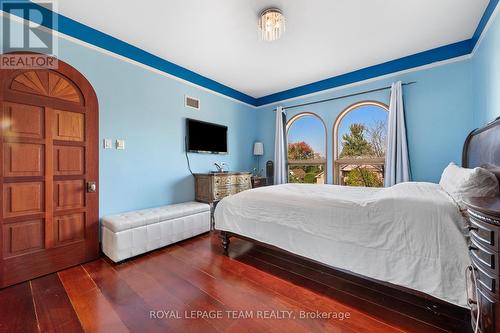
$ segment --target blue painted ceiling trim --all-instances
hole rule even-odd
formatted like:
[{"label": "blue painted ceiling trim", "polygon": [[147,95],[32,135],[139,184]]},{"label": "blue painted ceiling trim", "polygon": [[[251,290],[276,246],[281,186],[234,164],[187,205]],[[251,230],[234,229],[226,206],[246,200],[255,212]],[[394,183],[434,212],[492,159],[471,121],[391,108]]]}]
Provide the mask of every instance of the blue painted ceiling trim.
[{"label": "blue painted ceiling trim", "polygon": [[[490,0],[488,5],[472,38],[471,39],[430,50],[355,71],[265,96],[259,98],[255,98],[161,58],[132,45],[57,13],[52,13],[58,17],[58,23],[55,30],[88,43],[141,63],[205,88],[254,106],[260,106],[345,85],[408,69],[469,54],[473,50],[500,0]],[[31,4],[44,12],[49,10],[36,4]],[[30,0],[17,0],[30,3]]]},{"label": "blue painted ceiling trim", "polygon": [[348,73],[294,88],[266,96],[257,99],[257,106],[260,106],[325,90],[377,77],[388,74],[421,66],[436,62],[453,58],[469,54],[472,50],[471,40],[466,40],[458,43],[448,45],[402,58],[362,69]]},{"label": "blue painted ceiling trim", "polygon": [[48,12],[57,16],[57,24],[55,28],[37,21],[48,28],[53,28],[57,31],[88,43],[149,66],[200,86],[246,103],[252,105],[256,105],[256,98],[252,97],[220,83],[185,68],[163,59],[139,48],[69,18],[65,16],[51,11],[43,7],[28,0],[21,0],[19,1],[29,3],[41,11]]},{"label": "blue painted ceiling trim", "polygon": [[474,48],[478,42],[480,37],[493,13],[495,10],[499,2],[499,0],[490,0],[490,1],[485,11],[472,38],[473,49]]}]

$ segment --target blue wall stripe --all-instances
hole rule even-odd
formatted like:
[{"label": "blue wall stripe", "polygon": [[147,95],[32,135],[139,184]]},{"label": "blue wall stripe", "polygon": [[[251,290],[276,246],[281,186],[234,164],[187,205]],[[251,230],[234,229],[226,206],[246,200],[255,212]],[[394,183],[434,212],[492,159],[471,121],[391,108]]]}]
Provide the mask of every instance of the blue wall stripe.
[{"label": "blue wall stripe", "polygon": [[499,2],[499,0],[490,0],[490,1],[483,15],[473,36],[472,39],[473,48],[475,47],[478,41],[488,22],[496,8]]},{"label": "blue wall stripe", "polygon": [[[139,48],[78,22],[58,13],[54,13],[57,17],[57,24],[54,28],[58,31],[65,34],[88,43],[120,55],[139,62],[203,87],[252,105],[256,105],[256,99],[252,97],[220,83],[185,68],[163,59]],[[48,9],[26,0],[22,0],[18,2],[26,2],[31,4],[38,10],[52,13]],[[50,28],[47,24],[43,25]]]},{"label": "blue wall stripe", "polygon": [[[254,106],[260,106],[345,85],[412,68],[465,55],[472,52],[489,20],[500,0],[490,0],[488,5],[472,38],[471,39],[430,50],[337,76],[280,92],[257,98],[248,95],[185,68],[163,59],[139,48],[57,13],[52,13],[59,18],[55,30],[88,43],[136,61],[200,86]],[[38,9],[45,11],[49,10],[27,0],[18,0],[22,2],[29,2]]]},{"label": "blue wall stripe", "polygon": [[472,50],[471,44],[471,40],[467,40],[456,43],[398,59],[355,71],[291,89],[266,96],[257,99],[257,106],[260,106],[280,101],[345,85],[412,68],[469,54]]}]

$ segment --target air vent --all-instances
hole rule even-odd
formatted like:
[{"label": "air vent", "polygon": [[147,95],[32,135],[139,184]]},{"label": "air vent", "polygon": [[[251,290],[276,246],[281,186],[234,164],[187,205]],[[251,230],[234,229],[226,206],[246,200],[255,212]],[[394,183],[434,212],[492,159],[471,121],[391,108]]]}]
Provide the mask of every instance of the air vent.
[{"label": "air vent", "polygon": [[199,99],[188,96],[185,96],[185,107],[193,108],[194,109],[199,110],[200,108],[200,101]]}]

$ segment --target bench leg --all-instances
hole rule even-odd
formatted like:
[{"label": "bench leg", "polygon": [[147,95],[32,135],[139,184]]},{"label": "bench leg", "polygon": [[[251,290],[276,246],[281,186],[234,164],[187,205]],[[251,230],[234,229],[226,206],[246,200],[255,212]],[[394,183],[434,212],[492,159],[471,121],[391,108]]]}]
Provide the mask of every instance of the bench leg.
[{"label": "bench leg", "polygon": [[223,250],[225,255],[229,254],[228,253],[228,250],[230,242],[230,237],[229,233],[225,232],[226,231],[221,231],[220,238],[221,236]]}]

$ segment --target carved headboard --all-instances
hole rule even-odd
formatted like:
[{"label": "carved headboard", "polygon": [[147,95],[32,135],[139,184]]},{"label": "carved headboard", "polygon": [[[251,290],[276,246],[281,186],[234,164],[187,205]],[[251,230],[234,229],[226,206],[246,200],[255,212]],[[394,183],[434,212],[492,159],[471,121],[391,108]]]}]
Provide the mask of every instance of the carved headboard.
[{"label": "carved headboard", "polygon": [[466,140],[464,145],[462,163],[463,167],[471,168],[478,167],[483,167],[493,172],[500,181],[500,117],[494,121],[481,128],[479,128],[470,133]]}]

